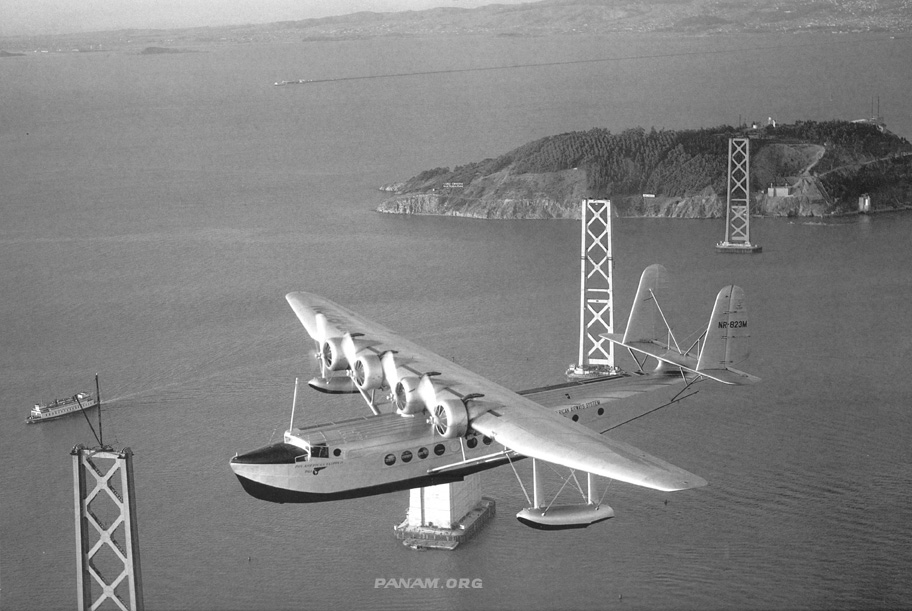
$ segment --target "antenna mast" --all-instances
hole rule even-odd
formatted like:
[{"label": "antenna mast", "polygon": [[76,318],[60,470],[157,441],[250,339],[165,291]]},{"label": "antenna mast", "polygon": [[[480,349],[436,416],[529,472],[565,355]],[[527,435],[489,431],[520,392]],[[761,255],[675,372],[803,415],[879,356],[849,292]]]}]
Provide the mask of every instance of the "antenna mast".
[{"label": "antenna mast", "polygon": [[104,447],[103,439],[102,426],[102,406],[99,387],[99,378],[98,373],[95,374],[96,398],[96,402],[98,406],[98,441],[100,446]]}]

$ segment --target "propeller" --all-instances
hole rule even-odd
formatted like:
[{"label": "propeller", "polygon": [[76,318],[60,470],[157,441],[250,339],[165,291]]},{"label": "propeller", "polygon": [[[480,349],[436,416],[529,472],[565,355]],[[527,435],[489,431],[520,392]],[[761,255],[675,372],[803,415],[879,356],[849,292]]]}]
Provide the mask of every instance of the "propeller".
[{"label": "propeller", "polygon": [[416,406],[412,397],[419,385],[419,379],[411,370],[398,366],[395,359],[395,352],[387,351],[381,356],[381,364],[387,386],[390,390],[389,400],[396,405],[398,413],[411,415],[420,411],[422,406]]},{"label": "propeller", "polygon": [[385,379],[388,386],[393,392],[400,378],[395,359],[395,353],[391,351],[386,351],[381,357],[381,363]]},{"label": "propeller", "polygon": [[410,376],[406,375],[398,380],[393,393],[393,401],[397,408],[397,412],[401,414],[412,415],[419,413],[424,409],[425,405],[421,399],[420,390],[420,379],[416,376]]},{"label": "propeller", "polygon": [[453,439],[464,436],[468,429],[468,416],[465,404],[459,398],[446,398],[436,402],[430,412],[429,421],[435,432],[445,439]]},{"label": "propeller", "polygon": [[364,350],[359,353],[351,367],[351,376],[358,388],[362,390],[374,390],[382,388],[385,380],[381,360],[375,352]]},{"label": "propeller", "polygon": [[468,414],[464,400],[436,385],[432,382],[430,376],[426,374],[420,380],[418,391],[422,401],[429,414],[429,422],[436,433],[445,439],[454,439],[466,434],[468,426]]},{"label": "propeller", "polygon": [[323,313],[318,312],[315,317],[316,323],[316,337],[313,338],[320,344],[326,341],[330,335],[330,326],[327,319]]},{"label": "propeller", "polygon": [[322,353],[324,342],[326,341],[328,333],[328,322],[324,314],[318,312],[315,316],[316,326],[314,339],[317,344],[317,350],[315,357],[320,361],[321,375],[322,379],[327,377],[327,370]]},{"label": "propeller", "polygon": [[430,412],[435,409],[437,402],[437,391],[429,375],[425,374],[420,379],[417,390],[418,395],[425,408]]},{"label": "propeller", "polygon": [[429,418],[429,422],[436,433],[443,437],[446,433],[448,429],[449,419],[447,415],[445,407],[442,403],[434,407]]},{"label": "propeller", "polygon": [[352,368],[353,367],[357,357],[357,351],[354,340],[350,332],[346,332],[343,336],[341,344],[342,352],[346,361],[348,368]]}]

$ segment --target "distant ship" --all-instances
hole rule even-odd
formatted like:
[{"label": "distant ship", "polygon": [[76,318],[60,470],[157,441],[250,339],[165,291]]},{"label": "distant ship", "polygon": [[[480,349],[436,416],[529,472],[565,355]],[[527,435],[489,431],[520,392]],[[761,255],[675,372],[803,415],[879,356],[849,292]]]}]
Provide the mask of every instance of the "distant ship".
[{"label": "distant ship", "polygon": [[101,403],[98,391],[98,381],[96,376],[96,393],[79,392],[71,397],[60,399],[44,404],[35,404],[26,420],[27,424],[42,422],[59,418],[74,413],[81,412],[100,405]]}]

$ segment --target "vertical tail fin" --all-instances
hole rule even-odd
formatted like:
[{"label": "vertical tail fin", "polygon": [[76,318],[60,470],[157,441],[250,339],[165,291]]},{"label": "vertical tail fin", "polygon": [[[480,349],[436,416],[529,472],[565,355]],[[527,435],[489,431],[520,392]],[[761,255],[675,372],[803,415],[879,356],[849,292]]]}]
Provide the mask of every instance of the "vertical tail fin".
[{"label": "vertical tail fin", "polygon": [[697,370],[725,369],[746,359],[749,353],[748,339],[749,333],[746,303],[744,292],[739,286],[730,285],[720,290],[717,296],[698,361]]},{"label": "vertical tail fin", "polygon": [[[625,334],[603,334],[602,337],[660,362],[684,370],[727,384],[753,384],[761,379],[731,367],[747,359],[749,352],[749,332],[746,302],[744,292],[739,286],[731,285],[723,288],[717,295],[707,329],[693,345],[682,350],[674,336],[658,301],[657,294],[665,283],[667,272],[663,266],[656,264],[645,269],[642,275]],[[699,355],[695,356],[691,351],[695,347],[699,349]]]},{"label": "vertical tail fin", "polygon": [[656,302],[655,297],[667,283],[667,270],[661,264],[653,264],[646,268],[642,273],[634,302],[631,310],[623,340],[624,345],[635,342],[652,342],[667,337],[668,331]]},{"label": "vertical tail fin", "polygon": [[745,361],[749,354],[749,344],[750,330],[748,324],[747,308],[744,291],[736,285],[728,285],[718,293],[704,339],[704,344],[700,352],[696,371],[723,382],[740,384],[757,382],[759,378],[732,368],[732,365]]}]

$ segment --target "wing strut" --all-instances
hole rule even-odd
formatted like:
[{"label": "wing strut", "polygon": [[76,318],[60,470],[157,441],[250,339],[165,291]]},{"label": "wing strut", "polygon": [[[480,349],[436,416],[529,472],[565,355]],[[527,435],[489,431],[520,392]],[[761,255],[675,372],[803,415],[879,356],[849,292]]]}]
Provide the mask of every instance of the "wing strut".
[{"label": "wing strut", "polygon": [[299,379],[300,378],[296,377],[293,398],[293,402],[289,430],[292,430],[294,427],[294,418],[298,392]]},{"label": "wing strut", "polygon": [[[667,273],[662,265],[653,265],[644,269],[624,334],[602,334],[603,338],[627,348],[641,373],[648,357],[652,357],[659,362],[659,368],[670,366],[726,384],[752,384],[759,381],[757,377],[732,367],[747,359],[749,352],[748,339],[750,338],[746,303],[743,289],[735,285],[726,286],[718,292],[707,328],[686,350],[682,350],[663,311],[657,295]],[[633,352],[644,354],[642,362]]]},{"label": "wing strut", "polygon": [[670,325],[652,288],[649,288],[649,292],[652,297],[654,304],[667,330],[668,336],[679,353],[681,353],[680,347],[673,333],[671,325]]},{"label": "wing strut", "polygon": [[[517,520],[530,527],[542,530],[556,530],[586,527],[613,517],[614,513],[612,508],[602,503],[607,490],[607,485],[599,501],[595,501],[594,476],[587,472],[587,489],[585,493],[576,475],[576,470],[572,469],[567,477],[561,476],[563,481],[557,492],[546,505],[543,501],[543,489],[538,459],[532,458],[532,474],[533,494],[531,499],[512,461],[509,462],[530,506],[517,513]],[[583,499],[582,503],[559,505],[553,504],[572,478]]]}]

